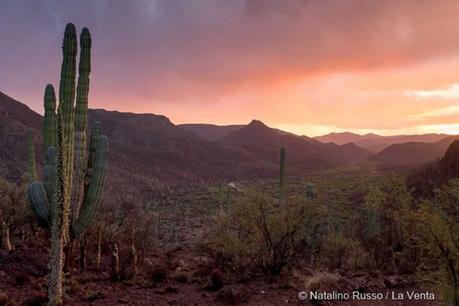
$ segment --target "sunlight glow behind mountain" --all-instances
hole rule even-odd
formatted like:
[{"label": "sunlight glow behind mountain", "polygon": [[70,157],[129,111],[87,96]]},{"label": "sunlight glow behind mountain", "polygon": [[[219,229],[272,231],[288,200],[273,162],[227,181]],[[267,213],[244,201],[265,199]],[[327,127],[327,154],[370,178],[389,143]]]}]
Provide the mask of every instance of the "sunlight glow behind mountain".
[{"label": "sunlight glow behind mountain", "polygon": [[427,132],[456,132],[459,118],[459,1],[300,1],[251,0],[217,1],[210,0],[194,1],[157,0],[153,1],[45,1],[0,1],[0,39],[6,47],[0,50],[0,90],[26,103],[36,111],[42,112],[42,92],[46,83],[58,84],[60,34],[64,24],[69,21],[90,27],[93,37],[93,68],[91,78],[91,105],[96,108],[167,115],[175,123],[245,124],[256,118],[272,126],[311,136],[337,131],[370,132],[387,135]]}]

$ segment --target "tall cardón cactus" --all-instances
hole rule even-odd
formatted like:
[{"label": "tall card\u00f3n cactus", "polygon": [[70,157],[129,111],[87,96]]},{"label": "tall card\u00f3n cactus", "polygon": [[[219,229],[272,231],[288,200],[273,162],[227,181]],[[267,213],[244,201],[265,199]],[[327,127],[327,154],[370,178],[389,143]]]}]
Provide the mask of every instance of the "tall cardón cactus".
[{"label": "tall card\u00f3n cactus", "polygon": [[[56,110],[56,98],[54,89],[52,85],[46,85],[44,99],[43,144],[44,164],[42,183],[36,177],[35,161],[29,160],[30,177],[35,179],[28,187],[28,197],[34,213],[41,224],[49,227],[51,232],[50,269],[48,292],[49,298],[49,305],[62,305],[62,298],[63,290],[62,286],[64,255],[63,247],[71,239],[77,237],[86,230],[93,218],[99,205],[107,167],[108,138],[100,133],[100,123],[96,122],[92,130],[88,149],[86,144],[88,97],[89,86],[91,37],[88,28],[83,28],[80,37],[80,53],[78,81],[76,86],[76,72],[77,38],[75,26],[69,23],[65,29],[62,51],[63,57],[59,90],[59,104]],[[28,155],[33,160],[33,142],[30,135],[28,141]]]},{"label": "tall card\u00f3n cactus", "polygon": [[286,172],[285,165],[285,148],[283,147],[281,147],[280,152],[280,167],[279,186],[280,194],[279,192],[280,202],[281,204],[285,203],[286,190],[285,181],[285,170]]}]

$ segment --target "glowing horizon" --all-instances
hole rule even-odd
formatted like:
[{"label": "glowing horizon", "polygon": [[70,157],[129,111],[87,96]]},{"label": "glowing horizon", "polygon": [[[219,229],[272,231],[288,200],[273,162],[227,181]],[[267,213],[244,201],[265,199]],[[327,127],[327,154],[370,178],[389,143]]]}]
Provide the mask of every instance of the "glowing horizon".
[{"label": "glowing horizon", "polygon": [[314,136],[335,132],[374,133],[384,135],[433,133],[459,134],[459,18],[459,1],[337,1],[331,2],[294,0],[283,3],[275,0],[195,1],[162,0],[129,2],[123,1],[43,1],[7,0],[0,3],[0,38],[5,48],[0,49],[0,91],[26,104],[42,114],[42,93],[46,83],[57,84],[61,56],[58,51],[65,22],[74,22],[79,29],[88,25],[93,37],[93,45],[90,102],[91,108],[166,115],[173,123],[245,124],[256,118],[270,126],[301,135]]}]

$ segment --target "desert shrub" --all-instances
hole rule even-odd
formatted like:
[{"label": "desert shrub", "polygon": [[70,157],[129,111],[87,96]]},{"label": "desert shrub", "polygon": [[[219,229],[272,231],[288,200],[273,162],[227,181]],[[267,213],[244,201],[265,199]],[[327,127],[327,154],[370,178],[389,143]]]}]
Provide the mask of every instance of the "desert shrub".
[{"label": "desert shrub", "polygon": [[150,272],[150,277],[153,282],[157,283],[165,281],[167,278],[167,273],[166,268],[158,266],[155,266]]},{"label": "desert shrub", "polygon": [[13,184],[5,180],[0,177],[0,248],[7,251],[13,250],[15,245],[14,240],[15,236],[20,236],[22,240],[25,240],[27,234],[31,235],[25,231],[31,221],[31,211],[25,199],[25,184],[24,179],[18,184]]},{"label": "desert shrub", "polygon": [[27,275],[23,272],[16,272],[14,276],[14,284],[17,286],[22,286],[30,281],[30,279],[28,275]]},{"label": "desert shrub", "polygon": [[83,300],[87,302],[93,302],[104,297],[104,294],[102,292],[98,291],[92,291],[88,292],[84,295]]},{"label": "desert shrub", "polygon": [[14,301],[10,299],[6,293],[0,293],[0,306],[13,306],[15,305]]},{"label": "desert shrub", "polygon": [[403,177],[393,175],[389,175],[384,177],[370,188],[365,198],[364,209],[364,215],[366,219],[365,237],[361,237],[374,258],[379,265],[389,265],[390,269],[395,269],[395,254],[402,252],[407,245],[406,237],[401,216],[413,206],[413,200]]},{"label": "desert shrub", "polygon": [[261,193],[251,193],[237,200],[228,213],[217,216],[215,225],[211,232],[210,244],[213,249],[228,262],[241,278],[251,271],[259,269],[266,274],[277,275],[288,265],[292,263],[295,258],[307,244],[313,222],[314,209],[305,200],[298,198],[288,198],[281,204],[278,200]]},{"label": "desert shrub", "polygon": [[222,272],[218,269],[214,269],[211,274],[211,280],[212,288],[217,289],[217,290],[223,287],[224,283]]},{"label": "desert shrub", "polygon": [[7,295],[4,293],[0,293],[0,305],[7,305],[9,299]]},{"label": "desert shrub", "polygon": [[[423,277],[435,281],[437,289],[442,292],[445,300],[445,305],[459,305],[459,180],[451,180],[449,183],[436,190],[432,199],[426,200],[422,200],[418,207],[415,211],[406,214],[405,218],[411,235],[419,244],[422,248],[423,253],[422,272]],[[432,273],[425,273],[430,270]]]},{"label": "desert shrub", "polygon": [[247,292],[243,289],[245,288],[237,286],[231,285],[233,286],[226,286],[222,288],[217,292],[216,296],[216,300],[225,305],[237,305],[245,303],[247,303]]},{"label": "desert shrub", "polygon": [[45,294],[41,293],[34,293],[30,295],[23,301],[23,305],[30,306],[42,306],[47,304],[47,300],[48,300]]},{"label": "desert shrub", "polygon": [[356,271],[368,267],[371,256],[366,251],[361,242],[355,239],[345,237],[340,231],[336,233],[331,233],[324,237],[320,253],[320,257],[323,263],[328,267],[332,269],[339,269],[341,268],[350,271]]},{"label": "desert shrub", "polygon": [[342,278],[339,274],[332,273],[326,272],[316,272],[305,280],[305,290],[310,291],[326,292],[330,292],[335,290],[339,288],[339,284]]}]

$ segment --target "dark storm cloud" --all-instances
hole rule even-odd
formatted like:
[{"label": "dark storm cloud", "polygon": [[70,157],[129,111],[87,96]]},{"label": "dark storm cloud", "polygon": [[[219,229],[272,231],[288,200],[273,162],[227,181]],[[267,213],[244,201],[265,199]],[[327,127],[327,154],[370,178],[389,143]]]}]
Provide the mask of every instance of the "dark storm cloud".
[{"label": "dark storm cloud", "polygon": [[3,0],[0,4],[0,83],[1,88],[12,93],[17,93],[33,104],[42,102],[30,100],[49,81],[57,83],[60,59],[59,40],[66,22],[73,21],[78,27],[89,26],[94,42],[92,78],[96,89],[93,93],[100,99],[117,97],[121,100],[135,97],[154,102],[185,103],[190,97],[211,103],[215,97],[243,89],[267,86],[273,82],[303,76],[344,71],[356,71],[412,64],[458,53],[459,44],[459,1],[390,0],[386,1],[340,0],[329,1],[295,0],[284,1],[272,0],[204,0],[124,1],[120,0],[76,1],[43,1]]}]

